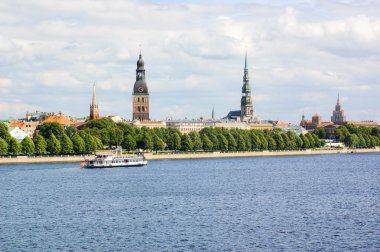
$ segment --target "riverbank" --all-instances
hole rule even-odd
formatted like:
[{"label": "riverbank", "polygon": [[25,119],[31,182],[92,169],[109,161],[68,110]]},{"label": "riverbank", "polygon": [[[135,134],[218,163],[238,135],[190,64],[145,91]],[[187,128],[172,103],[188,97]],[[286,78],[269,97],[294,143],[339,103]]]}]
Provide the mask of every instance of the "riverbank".
[{"label": "riverbank", "polygon": [[233,152],[223,153],[219,152],[197,153],[187,153],[169,154],[163,153],[157,154],[151,153],[145,154],[146,160],[154,160],[177,159],[188,159],[211,158],[225,158],[248,157],[252,157],[275,156],[286,156],[309,155],[337,154],[365,153],[380,153],[380,148],[375,148],[371,149],[343,149],[337,150],[333,149],[323,150],[315,150],[307,149],[309,150],[286,151],[269,151],[247,152]]},{"label": "riverbank", "polygon": [[[155,160],[178,159],[190,159],[213,158],[231,158],[254,157],[277,156],[286,156],[309,155],[339,154],[364,153],[380,153],[380,148],[375,148],[371,149],[344,149],[314,150],[310,150],[284,151],[269,151],[247,152],[232,152],[224,153],[218,152],[184,153],[161,153],[157,154],[153,153],[146,153],[145,156],[147,160]],[[79,162],[85,159],[92,158],[94,155],[87,155],[71,156],[64,155],[60,156],[55,156],[51,157],[41,156],[33,156],[29,157],[25,156],[17,157],[0,157],[0,164],[16,164],[39,163],[52,163],[75,162]]]}]

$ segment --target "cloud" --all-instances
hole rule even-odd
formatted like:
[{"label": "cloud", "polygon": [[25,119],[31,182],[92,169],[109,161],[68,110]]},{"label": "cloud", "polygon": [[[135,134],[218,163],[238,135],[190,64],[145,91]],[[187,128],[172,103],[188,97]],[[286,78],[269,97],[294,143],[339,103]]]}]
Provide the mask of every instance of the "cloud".
[{"label": "cloud", "polygon": [[[91,92],[91,85],[96,82],[101,113],[118,114],[130,119],[131,96],[140,44],[145,62],[147,81],[151,96],[151,110],[152,118],[160,119],[168,116],[194,118],[209,114],[214,106],[218,115],[223,116],[231,109],[239,109],[245,49],[247,48],[250,74],[255,110],[261,117],[298,122],[303,110],[329,115],[334,105],[337,92],[349,98],[344,105],[348,117],[359,121],[363,115],[362,111],[380,106],[379,101],[373,96],[380,91],[379,73],[380,51],[380,5],[372,1],[304,1],[298,0],[278,1],[186,1],[156,0],[146,1],[62,1],[32,0],[24,3],[21,9],[15,0],[2,3],[0,19],[2,31],[0,38],[0,86],[4,105],[0,111],[0,117],[24,116],[23,108],[37,107],[41,110],[63,111],[74,116],[87,116]],[[380,114],[373,114],[374,119],[380,121]],[[12,104],[22,109],[10,110]]]}]

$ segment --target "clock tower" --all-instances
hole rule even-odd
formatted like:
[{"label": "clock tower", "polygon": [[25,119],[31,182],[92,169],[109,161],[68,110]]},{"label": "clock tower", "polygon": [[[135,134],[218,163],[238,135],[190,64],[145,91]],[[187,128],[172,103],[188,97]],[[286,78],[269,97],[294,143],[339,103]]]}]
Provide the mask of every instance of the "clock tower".
[{"label": "clock tower", "polygon": [[145,79],[145,75],[144,62],[142,58],[141,52],[140,50],[139,58],[137,62],[136,76],[136,80],[134,85],[132,97],[133,115],[133,120],[136,120],[145,121],[149,120],[149,97],[148,88]]}]

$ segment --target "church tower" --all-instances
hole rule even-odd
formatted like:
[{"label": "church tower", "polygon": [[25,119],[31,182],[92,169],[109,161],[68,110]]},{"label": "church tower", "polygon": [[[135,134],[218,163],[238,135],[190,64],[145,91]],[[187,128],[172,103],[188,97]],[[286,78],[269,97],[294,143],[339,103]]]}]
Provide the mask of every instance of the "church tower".
[{"label": "church tower", "polygon": [[344,115],[344,111],[341,107],[340,103],[339,94],[338,95],[337,102],[335,106],[335,111],[334,109],[333,114],[331,118],[331,121],[336,124],[340,124],[340,125],[345,123],[346,121],[346,116]]},{"label": "church tower", "polygon": [[253,110],[251,94],[251,90],[249,82],[249,76],[247,62],[247,53],[246,51],[245,58],[245,64],[243,80],[242,94],[241,103],[241,121],[251,121],[253,117]]},{"label": "church tower", "polygon": [[93,87],[92,102],[90,106],[90,120],[99,118],[99,111],[98,104],[96,102],[96,94],[95,85],[94,83]]},{"label": "church tower", "polygon": [[140,50],[139,58],[137,62],[136,76],[136,80],[134,85],[132,97],[133,114],[133,120],[137,120],[144,121],[149,120],[149,97],[148,88],[145,79],[145,75],[144,62],[142,58],[141,52]]}]

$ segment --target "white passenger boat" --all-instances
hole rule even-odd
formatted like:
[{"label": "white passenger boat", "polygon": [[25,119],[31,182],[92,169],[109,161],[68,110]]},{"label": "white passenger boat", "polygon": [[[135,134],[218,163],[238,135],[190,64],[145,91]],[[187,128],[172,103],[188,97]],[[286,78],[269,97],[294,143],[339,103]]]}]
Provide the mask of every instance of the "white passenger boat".
[{"label": "white passenger boat", "polygon": [[92,159],[87,159],[83,161],[80,162],[80,166],[83,168],[108,168],[125,167],[129,167],[142,166],[147,165],[147,161],[144,157],[143,155],[127,156],[115,156],[112,154],[99,154],[101,155],[96,155],[96,157]]}]

